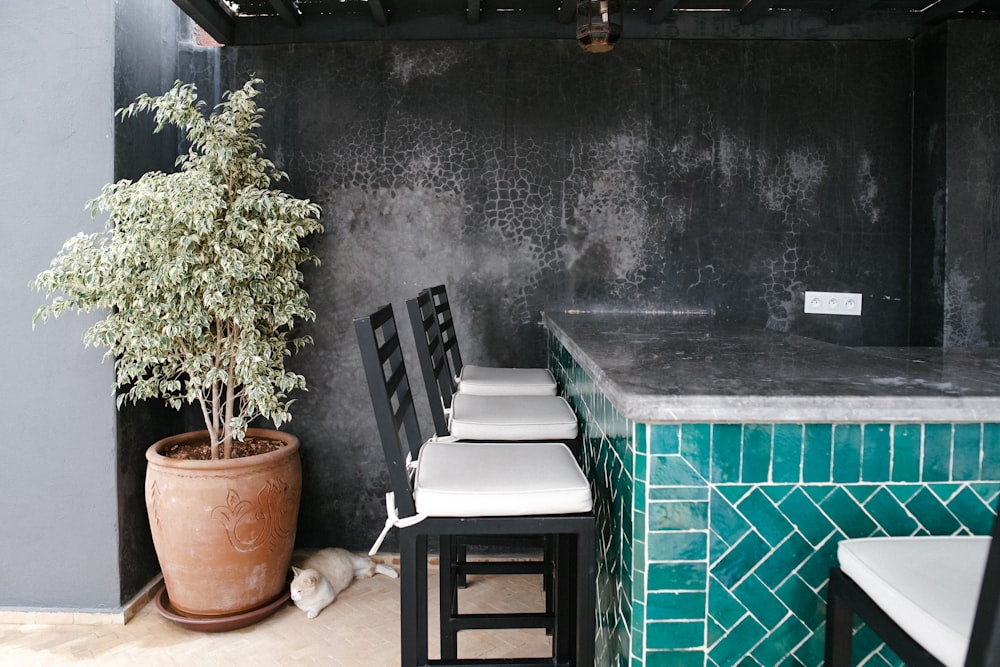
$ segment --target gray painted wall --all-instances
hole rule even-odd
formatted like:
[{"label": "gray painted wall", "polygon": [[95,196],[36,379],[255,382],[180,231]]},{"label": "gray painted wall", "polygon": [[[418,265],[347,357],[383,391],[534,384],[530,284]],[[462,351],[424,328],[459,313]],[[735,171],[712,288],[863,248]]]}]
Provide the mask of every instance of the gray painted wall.
[{"label": "gray painted wall", "polygon": [[120,605],[119,590],[115,407],[112,395],[113,367],[101,363],[102,351],[82,349],[81,335],[90,320],[69,315],[31,331],[31,318],[42,296],[28,289],[28,282],[49,263],[65,239],[78,231],[98,229],[83,207],[113,175],[113,129],[114,3],[108,0],[51,0],[40,3],[6,3],[0,17],[0,141],[3,159],[0,163],[0,245],[3,249],[0,337],[5,343],[0,368],[3,384],[0,419],[5,426],[0,482],[4,497],[0,510],[0,607],[17,608],[115,609]]}]

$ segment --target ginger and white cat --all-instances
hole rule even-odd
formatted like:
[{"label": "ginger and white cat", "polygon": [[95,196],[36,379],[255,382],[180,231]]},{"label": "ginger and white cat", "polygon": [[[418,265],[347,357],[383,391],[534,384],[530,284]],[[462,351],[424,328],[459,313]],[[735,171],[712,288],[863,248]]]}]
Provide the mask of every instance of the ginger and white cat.
[{"label": "ginger and white cat", "polygon": [[377,563],[366,555],[355,554],[342,548],[326,548],[304,557],[298,554],[292,561],[298,565],[292,567],[294,577],[290,585],[291,597],[297,607],[306,612],[307,618],[314,618],[357,578],[368,578],[378,573],[395,579],[398,575],[392,567]]}]

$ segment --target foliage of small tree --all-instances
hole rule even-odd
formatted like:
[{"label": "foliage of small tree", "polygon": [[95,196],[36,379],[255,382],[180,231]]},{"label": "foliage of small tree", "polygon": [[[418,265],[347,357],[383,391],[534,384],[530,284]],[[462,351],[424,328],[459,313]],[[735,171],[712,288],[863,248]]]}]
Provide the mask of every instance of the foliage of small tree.
[{"label": "foliage of small tree", "polygon": [[319,262],[301,240],[321,230],[318,205],[272,188],[271,184],[288,176],[262,155],[265,147],[256,132],[263,111],[255,102],[261,80],[253,77],[237,90],[229,92],[207,117],[194,85],[178,82],[162,96],[142,95],[115,114],[123,119],[153,111],[157,132],[172,124],[184,133],[190,148],[178,158],[174,173],[148,172],[136,181],[124,180],[104,186],[101,194],[86,205],[93,215],[108,214],[104,232],[74,235],[31,285],[45,292],[47,301],[36,313],[34,321],[67,312],[107,311],[105,317],[84,333],[85,344],[108,348],[106,355],[115,358],[117,403],[160,397],[176,410],[186,403],[198,403],[211,436],[212,458],[230,458],[234,439],[241,441],[250,422],[261,415],[279,426],[290,418],[291,391],[305,389],[305,378],[285,369],[285,358],[312,340],[292,333],[297,320],[314,320],[299,267],[305,262]]}]

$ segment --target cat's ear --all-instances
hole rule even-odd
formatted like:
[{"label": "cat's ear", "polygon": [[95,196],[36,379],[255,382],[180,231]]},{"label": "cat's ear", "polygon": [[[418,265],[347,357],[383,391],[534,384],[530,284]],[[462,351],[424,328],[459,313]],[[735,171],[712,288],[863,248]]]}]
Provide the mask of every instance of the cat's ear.
[{"label": "cat's ear", "polygon": [[296,567],[292,566],[291,570],[292,569],[294,576],[297,576],[301,574],[302,570]]}]

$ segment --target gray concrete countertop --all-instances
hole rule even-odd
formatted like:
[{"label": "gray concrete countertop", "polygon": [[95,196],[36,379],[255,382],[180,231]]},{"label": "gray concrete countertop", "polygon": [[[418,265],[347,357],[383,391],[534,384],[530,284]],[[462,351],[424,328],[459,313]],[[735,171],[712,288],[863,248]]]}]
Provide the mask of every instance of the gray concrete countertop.
[{"label": "gray concrete countertop", "polygon": [[993,348],[861,348],[843,347],[803,337],[721,324],[708,316],[684,316],[623,313],[543,312],[543,323],[594,380],[598,388],[624,416],[639,422],[881,422],[1000,422],[1000,350]]}]

